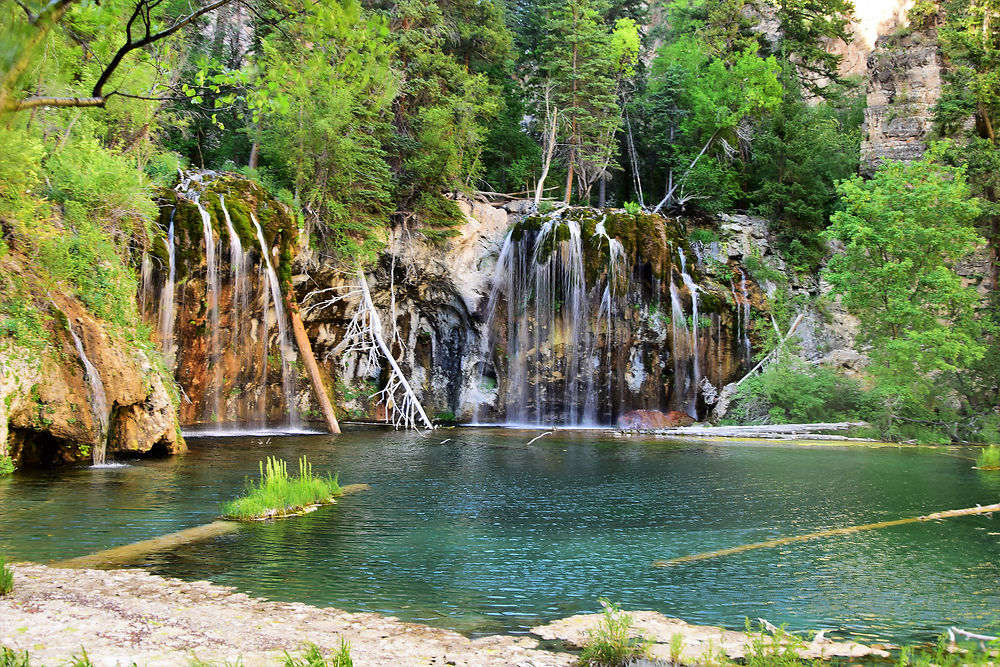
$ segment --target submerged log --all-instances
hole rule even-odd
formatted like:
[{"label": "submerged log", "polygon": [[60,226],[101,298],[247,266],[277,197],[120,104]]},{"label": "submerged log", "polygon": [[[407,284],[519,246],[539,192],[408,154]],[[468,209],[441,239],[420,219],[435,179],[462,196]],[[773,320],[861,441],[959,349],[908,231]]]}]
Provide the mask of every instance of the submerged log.
[{"label": "submerged log", "polygon": [[825,530],[803,535],[785,537],[708,552],[655,561],[653,567],[668,567],[683,563],[722,557],[756,549],[767,548],[832,536],[842,535],[888,527],[955,517],[1000,512],[1000,503],[991,505],[944,511],[921,516]]},{"label": "submerged log", "polygon": [[693,437],[748,438],[767,438],[771,437],[788,438],[863,440],[822,434],[829,431],[845,431],[852,428],[868,426],[865,422],[835,422],[830,423],[753,425],[731,426],[692,426],[658,429],[651,432],[661,435],[673,435]]}]

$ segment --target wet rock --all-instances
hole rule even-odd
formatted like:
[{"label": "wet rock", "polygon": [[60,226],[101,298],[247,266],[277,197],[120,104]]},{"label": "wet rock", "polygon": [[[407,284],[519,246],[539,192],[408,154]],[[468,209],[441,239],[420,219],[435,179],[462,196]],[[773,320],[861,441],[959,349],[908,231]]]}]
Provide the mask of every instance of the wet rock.
[{"label": "wet rock", "polygon": [[[9,454],[18,466],[49,465],[91,460],[92,451],[105,437],[108,453],[149,454],[171,454],[184,450],[184,443],[179,434],[175,409],[166,384],[147,352],[127,341],[107,323],[92,317],[80,303],[54,291],[50,296],[55,316],[50,327],[51,344],[41,349],[25,349],[12,344],[0,349],[0,454]],[[104,432],[92,409],[92,391],[81,359],[67,325],[67,321],[72,325],[90,362],[101,378],[106,393],[108,430]]]},{"label": "wet rock", "polygon": [[691,425],[696,421],[686,413],[678,411],[672,411],[665,413],[655,410],[633,410],[622,416],[619,420],[619,427],[624,430],[652,430],[666,428],[672,428]]}]

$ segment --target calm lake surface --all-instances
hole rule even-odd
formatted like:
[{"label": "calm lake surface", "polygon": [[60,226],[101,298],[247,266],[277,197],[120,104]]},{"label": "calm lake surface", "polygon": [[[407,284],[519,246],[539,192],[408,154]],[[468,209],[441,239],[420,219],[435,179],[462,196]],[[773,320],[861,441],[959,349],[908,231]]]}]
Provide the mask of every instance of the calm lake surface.
[{"label": "calm lake surface", "polygon": [[20,473],[0,481],[0,550],[10,558],[45,562],[78,556],[208,522],[217,517],[219,503],[236,495],[267,454],[292,459],[306,454],[317,471],[338,471],[342,484],[366,482],[373,488],[298,519],[243,525],[235,533],[151,556],[137,565],[155,573],[234,586],[256,596],[387,614],[471,633],[522,632],[534,624],[598,608],[597,597],[605,596],[629,609],[652,609],[693,622],[741,628],[746,617],[788,624],[790,630],[828,629],[865,640],[922,641],[953,624],[976,631],[1000,620],[1000,517],[965,517],[821,539],[662,568],[651,567],[654,561],[831,528],[900,518],[1000,501],[1000,474],[972,470],[971,450],[689,443],[619,439],[606,432],[559,432],[527,444],[538,432],[497,429],[441,429],[426,436],[357,427],[339,437],[317,436],[189,438],[189,454],[106,469],[70,468]]}]

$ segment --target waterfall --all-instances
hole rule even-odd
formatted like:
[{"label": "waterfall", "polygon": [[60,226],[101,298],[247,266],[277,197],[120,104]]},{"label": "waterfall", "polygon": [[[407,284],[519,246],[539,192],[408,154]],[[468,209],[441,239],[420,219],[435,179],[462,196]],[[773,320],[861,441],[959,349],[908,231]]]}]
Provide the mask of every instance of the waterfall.
[{"label": "waterfall", "polygon": [[224,195],[220,194],[219,198],[229,237],[230,251],[230,265],[233,287],[232,310],[232,336],[234,344],[238,344],[242,339],[240,328],[242,321],[242,313],[246,310],[249,300],[249,293],[247,275],[247,257],[237,233],[234,227],[228,210],[225,204]]},{"label": "waterfall", "polygon": [[221,290],[214,235],[210,214],[200,201],[195,200],[202,219],[206,264],[206,295],[208,315],[209,349],[209,365],[212,372],[212,379],[209,391],[209,399],[206,403],[211,412],[209,416],[213,421],[219,422],[223,419],[221,390],[222,378],[222,368],[219,362],[220,342],[220,333],[219,296]]},{"label": "waterfall", "polygon": [[682,248],[678,247],[678,252],[682,280],[690,295],[692,303],[692,324],[690,330],[690,345],[689,350],[692,361],[691,394],[686,407],[686,411],[690,416],[697,418],[696,408],[697,394],[701,379],[700,372],[699,337],[698,333],[699,323],[699,305],[698,300],[699,288],[690,275],[686,270],[686,259]]},{"label": "waterfall", "polygon": [[67,325],[75,344],[79,356],[85,368],[85,373],[91,389],[91,407],[97,432],[97,439],[92,451],[92,460],[94,466],[104,466],[106,461],[106,453],[109,425],[109,409],[106,392],[101,378],[97,370],[86,355],[82,342],[73,328],[71,323],[67,319]]},{"label": "waterfall", "polygon": [[[610,236],[606,229],[606,216],[603,216],[595,228],[594,236],[607,242],[609,252],[607,282],[603,290],[598,311],[597,322],[594,330],[596,335],[603,330],[605,336],[606,368],[611,369],[613,355],[612,342],[614,328],[613,307],[616,302],[616,297],[627,293],[627,263],[624,247],[618,239]],[[602,360],[597,357],[599,351],[595,341],[592,360],[586,373],[587,379],[587,388],[584,413],[584,424],[591,425],[597,424],[597,396],[594,384]],[[607,372],[606,395],[611,398],[613,390],[613,373]]]},{"label": "waterfall", "polygon": [[735,281],[731,281],[737,316],[737,328],[740,336],[741,352],[741,360],[744,371],[748,371],[752,363],[752,355],[751,342],[749,337],[750,315],[750,300],[747,285],[747,279],[743,269],[735,267],[740,276],[740,295],[736,293]]},{"label": "waterfall", "polygon": [[174,217],[176,213],[176,208],[171,211],[167,235],[166,246],[168,259],[167,276],[161,291],[159,311],[159,331],[164,358],[168,368],[173,368],[175,360],[176,345],[174,338],[174,329],[176,317],[175,308],[176,258]]},{"label": "waterfall", "polygon": [[139,296],[140,301],[139,306],[140,314],[145,312],[151,298],[151,293],[153,285],[152,277],[153,271],[153,265],[148,253],[143,251],[140,267],[140,274],[139,287],[140,291]]},{"label": "waterfall", "polygon": [[608,260],[603,281],[588,291],[584,267],[584,241],[580,221],[550,217],[543,220],[536,230],[526,229],[509,232],[500,251],[493,279],[480,351],[482,358],[504,363],[493,350],[502,297],[506,297],[506,394],[505,415],[508,423],[577,425],[596,422],[598,401],[595,375],[602,364],[597,336],[603,330],[608,354],[616,322],[612,312],[624,292],[627,261],[622,243],[609,236],[602,221],[593,236],[608,243]]},{"label": "waterfall", "polygon": [[694,386],[688,371],[688,362],[690,358],[690,338],[682,301],[675,282],[672,276],[669,288],[671,300],[671,335],[672,347],[671,354],[673,362],[673,407],[689,413],[694,406],[694,402],[686,399]]},{"label": "waterfall", "polygon": [[[278,344],[281,357],[282,379],[282,388],[288,414],[289,425],[296,426],[299,421],[294,401],[294,378],[289,360],[293,355],[287,330],[279,280],[271,262],[267,243],[262,229],[255,215],[251,211],[250,216],[256,230],[266,271],[271,299],[274,303],[274,307],[278,330]],[[266,320],[267,308],[267,290],[265,290],[265,303],[264,316]],[[265,351],[266,356],[267,325],[264,329]]]}]

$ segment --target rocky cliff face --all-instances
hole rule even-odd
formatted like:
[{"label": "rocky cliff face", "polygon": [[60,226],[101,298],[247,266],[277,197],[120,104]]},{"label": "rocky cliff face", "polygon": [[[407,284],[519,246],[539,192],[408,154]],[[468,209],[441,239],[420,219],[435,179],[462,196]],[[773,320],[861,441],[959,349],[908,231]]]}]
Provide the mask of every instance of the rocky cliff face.
[{"label": "rocky cliff face", "polygon": [[[91,460],[94,450],[106,446],[108,454],[141,454],[164,455],[184,450],[177,421],[175,403],[155,363],[154,352],[124,339],[104,323],[94,318],[75,300],[52,292],[53,318],[48,324],[50,344],[42,349],[27,349],[6,341],[0,353],[0,453],[10,455],[17,466],[47,465]],[[73,336],[74,332],[91,366],[100,376],[105,393],[106,417],[98,411],[88,373]]]},{"label": "rocky cliff face", "polygon": [[[676,410],[704,417],[716,392],[750,368],[764,336],[771,336],[771,302],[781,299],[806,315],[798,331],[805,357],[852,368],[860,362],[852,348],[851,319],[824,296],[824,286],[812,278],[795,276],[781,259],[763,219],[724,215],[721,220],[675,220],[610,210],[572,209],[556,215],[528,216],[518,204],[501,208],[482,202],[457,201],[465,219],[456,236],[443,242],[424,239],[417,230],[395,229],[366,277],[384,336],[428,415],[439,420],[468,422],[611,423],[631,409]],[[175,229],[175,284],[173,293],[165,289],[166,259],[161,258],[144,293],[147,319],[165,342],[164,319],[170,321],[175,374],[185,397],[179,412],[186,426],[289,424],[289,406],[306,421],[317,416],[312,388],[302,374],[295,350],[284,350],[260,241],[240,231],[275,205],[263,192],[233,176],[215,174],[177,196],[164,209],[163,227]],[[292,289],[328,391],[343,418],[384,420],[386,410],[376,395],[386,384],[385,362],[348,347],[345,341],[361,299],[354,265],[313,250],[287,217],[271,212],[262,228],[264,252]],[[206,260],[205,231],[211,229],[213,261]],[[243,261],[231,253],[234,238],[244,250]]]},{"label": "rocky cliff face", "polygon": [[[712,392],[741,376],[749,367],[764,327],[771,328],[769,297],[793,300],[806,316],[798,331],[804,356],[811,360],[855,369],[863,360],[853,350],[853,319],[824,295],[827,289],[814,278],[794,276],[776,251],[765,220],[743,216],[726,216],[720,221],[702,221],[703,230],[716,230],[719,239],[692,242],[685,236],[697,227],[695,221],[645,220],[638,224],[622,212],[579,212],[582,238],[592,238],[598,220],[624,245],[628,286],[623,307],[613,311],[611,325],[598,320],[582,335],[561,318],[538,313],[536,306],[518,310],[514,324],[510,317],[511,294],[490,294],[495,283],[510,279],[496,264],[511,251],[508,229],[530,236],[540,223],[484,203],[460,203],[467,218],[460,235],[442,247],[398,231],[367,279],[400,363],[430,416],[461,421],[505,422],[522,418],[557,423],[575,409],[578,422],[584,418],[587,391],[593,393],[593,419],[607,424],[631,409],[685,409],[696,390],[690,385],[697,358],[697,377],[710,385],[699,388],[694,405],[699,416],[708,413]],[[367,356],[344,355],[343,339],[359,297],[349,294],[354,278],[305,249],[296,260],[294,282],[315,353],[336,386],[335,402],[350,418],[384,418],[381,408],[371,397],[384,382],[384,368],[369,365]],[[607,279],[606,252],[597,241],[584,246],[582,264],[595,308]],[[692,293],[680,274],[684,269],[698,286],[699,326],[694,328]],[[564,293],[557,290],[548,307],[558,312],[568,307]],[[534,305],[539,298],[534,286],[519,296]],[[536,270],[529,264],[517,265],[520,273]],[[587,339],[572,347],[574,335]],[[568,234],[558,242],[568,246]]]},{"label": "rocky cliff face", "polygon": [[942,85],[943,61],[936,43],[936,32],[932,29],[905,31],[879,38],[875,49],[868,58],[868,106],[866,112],[866,136],[861,146],[862,170],[871,174],[882,160],[917,160],[922,157],[932,128],[933,108],[940,96]]}]

